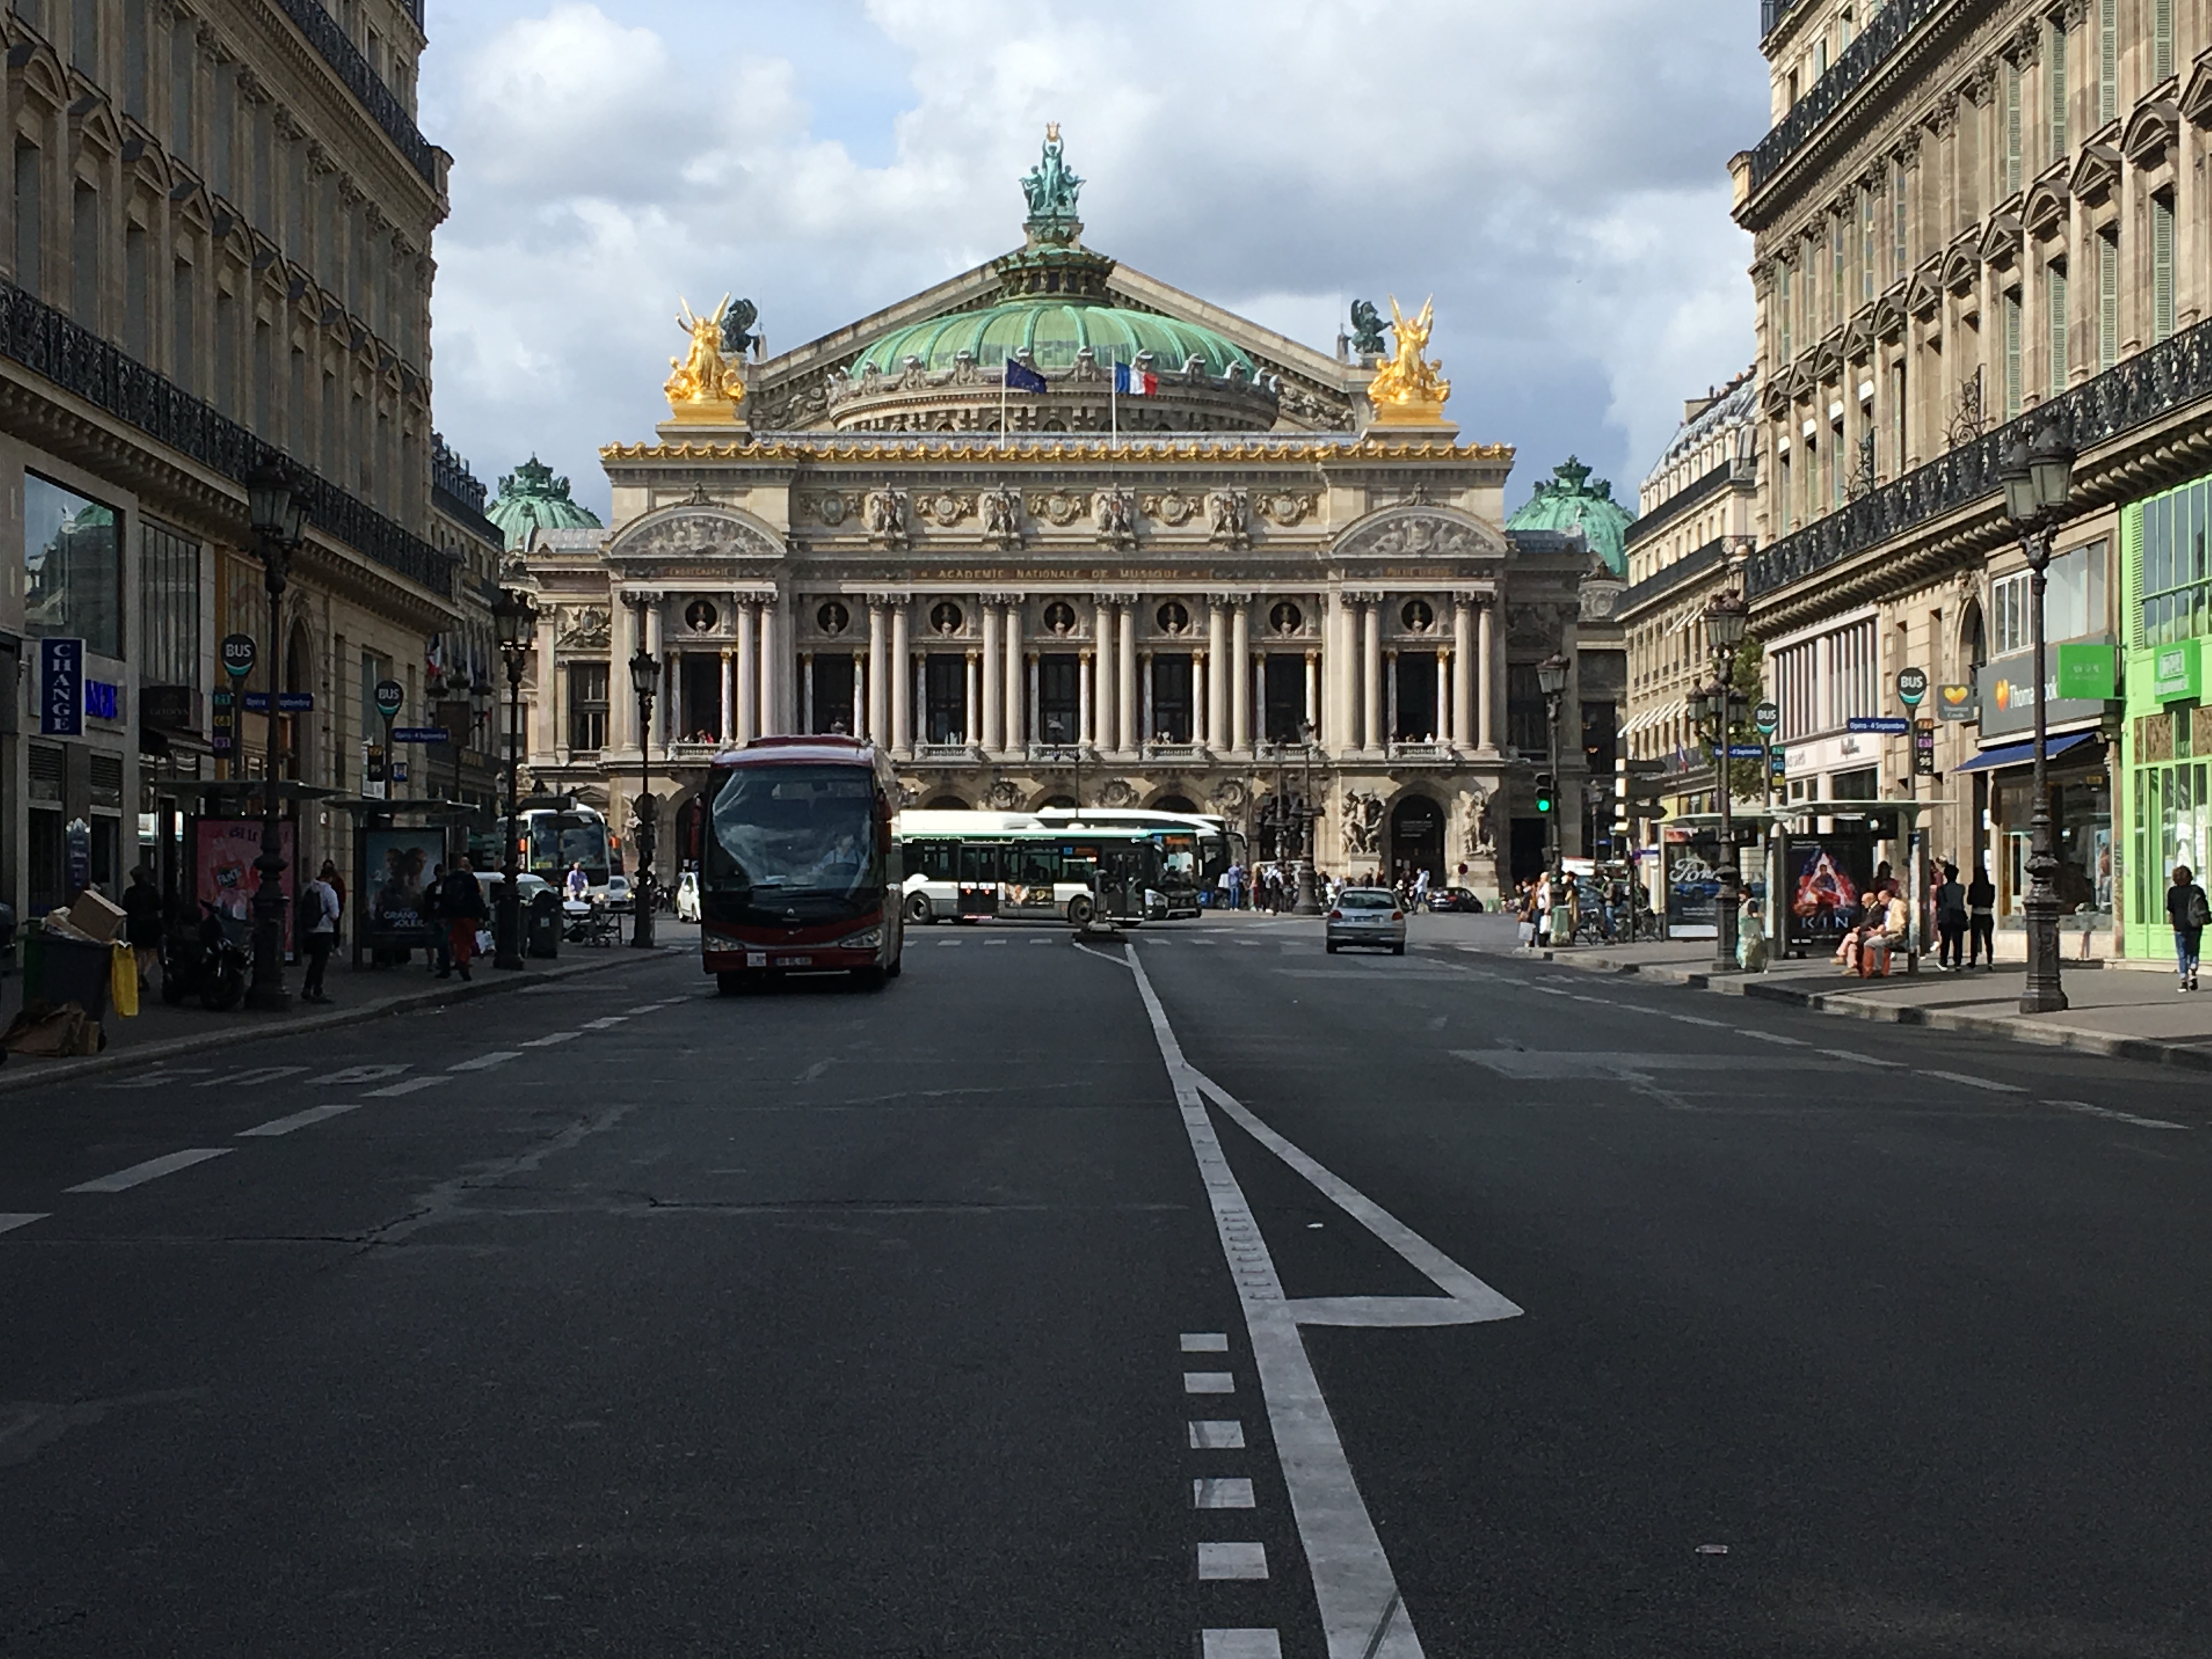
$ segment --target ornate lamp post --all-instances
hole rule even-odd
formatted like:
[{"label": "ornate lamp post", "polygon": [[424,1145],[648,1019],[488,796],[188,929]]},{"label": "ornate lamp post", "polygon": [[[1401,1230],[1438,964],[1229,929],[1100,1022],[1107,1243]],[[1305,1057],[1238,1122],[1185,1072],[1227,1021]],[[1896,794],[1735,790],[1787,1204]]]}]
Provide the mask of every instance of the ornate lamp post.
[{"label": "ornate lamp post", "polygon": [[2025,900],[2028,969],[2018,1006],[2024,1014],[2063,1011],[2069,1006],[2061,983],[2058,929],[2060,903],[2054,880],[2057,866],[2047,781],[2046,580],[2055,530],[2064,519],[2075,453],[2055,426],[2044,425],[2031,441],[2018,441],[2008,451],[2002,469],[2008,515],[2016,525],[2031,574],[2034,701],[2033,797],[2028,893]]},{"label": "ornate lamp post", "polygon": [[640,710],[641,751],[641,791],[637,801],[637,845],[639,866],[632,897],[633,909],[632,946],[641,949],[654,948],[653,863],[655,836],[655,803],[649,789],[651,719],[661,666],[659,660],[641,645],[629,660],[629,673]]},{"label": "ornate lamp post", "polygon": [[535,647],[538,613],[527,593],[504,588],[492,609],[509,689],[508,708],[507,799],[501,870],[504,877],[500,893],[495,967],[507,969],[522,969],[519,842],[520,834],[519,771],[520,749],[520,691],[525,665]]},{"label": "ornate lamp post", "polygon": [[266,745],[264,766],[261,854],[254,863],[259,879],[253,902],[254,935],[252,980],[246,1000],[251,1008],[283,1012],[292,1003],[283,976],[285,902],[281,884],[286,862],[282,854],[277,774],[279,766],[278,708],[281,602],[287,585],[290,557],[303,537],[307,501],[287,469],[271,461],[254,468],[247,478],[250,522],[263,565],[268,604]]},{"label": "ornate lamp post", "polygon": [[1297,805],[1298,854],[1294,868],[1295,896],[1292,914],[1304,917],[1321,914],[1314,867],[1315,825],[1319,814],[1314,801],[1312,765],[1316,732],[1311,721],[1301,721],[1299,727],[1303,769],[1302,793]]},{"label": "ornate lamp post", "polygon": [[[471,720],[469,734],[472,737],[476,730],[488,724],[495,691],[491,680],[478,672],[467,687]],[[459,750],[462,744],[456,743],[455,795],[458,801],[461,793],[461,763]]]},{"label": "ornate lamp post", "polygon": [[1731,591],[1716,595],[1704,612],[1709,643],[1714,653],[1716,684],[1711,688],[1709,707],[1714,730],[1714,748],[1719,811],[1721,850],[1717,879],[1715,971],[1729,972],[1736,968],[1737,908],[1741,894],[1741,874],[1734,834],[1729,758],[1736,701],[1733,684],[1736,655],[1747,631],[1749,603],[1742,594]]},{"label": "ornate lamp post", "polygon": [[1052,750],[1051,758],[1072,760],[1073,769],[1073,797],[1075,810],[1079,813],[1083,807],[1081,783],[1082,746],[1079,741],[1069,741],[1067,716],[1055,713],[1046,720],[1046,735]]},{"label": "ornate lamp post", "polygon": [[1538,665],[1537,675],[1547,710],[1549,769],[1553,781],[1553,810],[1546,815],[1547,865],[1551,884],[1554,915],[1560,909],[1559,895],[1563,877],[1561,838],[1559,830],[1559,801],[1557,787],[1559,766],[1559,730],[1561,709],[1571,665],[1564,656],[1555,653]]}]

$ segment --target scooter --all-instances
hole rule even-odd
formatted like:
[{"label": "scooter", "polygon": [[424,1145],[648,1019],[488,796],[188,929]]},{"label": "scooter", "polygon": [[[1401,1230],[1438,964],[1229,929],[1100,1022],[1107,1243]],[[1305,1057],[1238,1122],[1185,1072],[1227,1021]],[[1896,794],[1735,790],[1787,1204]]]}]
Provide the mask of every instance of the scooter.
[{"label": "scooter", "polygon": [[173,927],[164,938],[161,995],[166,1005],[179,1006],[196,994],[204,1007],[212,1012],[228,1012],[243,1000],[252,956],[240,939],[245,925],[203,900],[203,916],[195,927]]}]

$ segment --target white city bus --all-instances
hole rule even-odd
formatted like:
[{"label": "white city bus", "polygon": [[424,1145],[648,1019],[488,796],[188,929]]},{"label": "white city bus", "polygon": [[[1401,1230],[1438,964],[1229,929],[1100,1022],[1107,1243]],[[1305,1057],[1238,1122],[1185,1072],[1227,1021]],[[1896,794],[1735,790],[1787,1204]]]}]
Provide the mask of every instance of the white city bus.
[{"label": "white city bus", "polygon": [[1126,829],[1152,840],[1160,848],[1160,869],[1155,883],[1158,898],[1152,913],[1162,918],[1198,915],[1200,893],[1218,890],[1220,876],[1234,864],[1248,864],[1244,837],[1221,816],[1130,808],[1086,807],[1082,809],[1047,807],[1035,814],[1038,821],[1054,826]]},{"label": "white city bus", "polygon": [[901,848],[904,915],[912,925],[995,918],[1061,920],[1080,926],[1098,915],[1132,924],[1160,912],[1164,902],[1159,890],[1160,851],[1152,838],[1134,828],[1047,825],[1033,815],[985,811],[909,810],[896,816],[892,832]]}]

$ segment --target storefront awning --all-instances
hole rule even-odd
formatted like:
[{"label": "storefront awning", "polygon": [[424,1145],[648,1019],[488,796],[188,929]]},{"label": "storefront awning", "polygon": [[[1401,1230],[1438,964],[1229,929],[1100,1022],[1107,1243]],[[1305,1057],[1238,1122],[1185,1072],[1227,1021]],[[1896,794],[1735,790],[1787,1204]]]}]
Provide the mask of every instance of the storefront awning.
[{"label": "storefront awning", "polygon": [[[2009,744],[1984,750],[1953,770],[1955,775],[2033,763],[2033,744],[2030,742]],[[2095,732],[2076,732],[2046,738],[2046,757],[2055,757],[2095,738]]]}]

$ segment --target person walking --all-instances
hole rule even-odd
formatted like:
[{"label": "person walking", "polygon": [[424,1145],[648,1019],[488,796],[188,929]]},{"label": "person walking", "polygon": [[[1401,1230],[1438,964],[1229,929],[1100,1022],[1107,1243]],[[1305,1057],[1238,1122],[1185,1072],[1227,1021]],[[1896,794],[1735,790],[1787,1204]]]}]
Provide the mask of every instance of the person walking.
[{"label": "person walking", "polygon": [[580,902],[588,900],[590,890],[589,880],[580,861],[573,862],[565,881],[566,897],[569,900]]},{"label": "person walking", "polygon": [[1983,860],[1978,857],[1974,876],[1966,887],[1966,897],[1969,924],[1968,967],[1982,962],[1987,970],[1994,970],[1994,906],[1996,893]]},{"label": "person walking", "polygon": [[139,990],[143,993],[148,989],[149,972],[160,963],[164,930],[164,902],[160,890],[154,885],[151,871],[143,864],[131,870],[131,883],[120,900],[125,916],[125,938],[133,952]]},{"label": "person walking", "polygon": [[[471,979],[470,963],[475,952],[476,937],[488,914],[483,893],[468,854],[464,854],[438,886],[439,912],[445,921],[451,960],[465,981]],[[438,978],[450,977],[448,972],[441,970]]]},{"label": "person walking", "polygon": [[2176,866],[2166,897],[2166,909],[2173,932],[2180,989],[2184,993],[2197,991],[2199,950],[2204,927],[2212,919],[2205,890],[2195,881],[2190,867]]},{"label": "person walking", "polygon": [[450,977],[452,968],[448,936],[441,911],[441,892],[445,871],[444,865],[434,865],[422,889],[419,901],[421,919],[431,941],[426,949],[426,964],[439,977]]},{"label": "person walking", "polygon": [[1956,971],[1962,967],[1963,941],[1970,922],[1966,889],[1960,882],[1958,866],[1947,860],[1942,866],[1943,879],[1934,894],[1936,926],[1939,941],[1938,969]]},{"label": "person walking", "polygon": [[325,991],[325,976],[328,961],[337,940],[337,928],[343,904],[330,878],[334,867],[326,862],[322,870],[307,886],[301,896],[301,917],[306,925],[303,940],[307,966],[301,994],[303,1001],[322,1004],[332,1000]]}]

